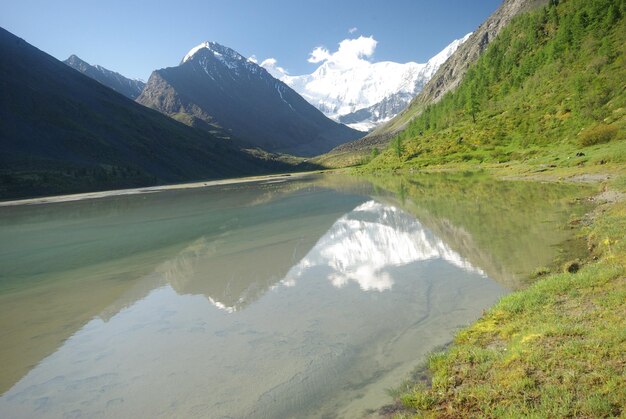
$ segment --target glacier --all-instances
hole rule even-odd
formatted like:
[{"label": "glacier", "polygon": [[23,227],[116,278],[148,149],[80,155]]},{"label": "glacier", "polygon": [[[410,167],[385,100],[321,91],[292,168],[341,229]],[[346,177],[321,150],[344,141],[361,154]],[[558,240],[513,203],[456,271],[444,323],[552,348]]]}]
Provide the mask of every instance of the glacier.
[{"label": "glacier", "polygon": [[[439,68],[471,34],[455,40],[425,63],[408,62],[404,64],[390,61],[372,62],[367,59],[373,52],[377,42],[371,37],[360,37],[356,39],[342,41],[337,52],[331,54],[327,50],[318,48],[311,55],[310,62],[322,62],[312,74],[298,75],[291,75],[276,65],[276,60],[271,58],[262,62],[261,66],[293,89],[330,118],[362,131],[367,131],[392,118],[406,107],[412,98],[417,95]],[[355,55],[354,59],[340,61],[332,58],[343,54],[342,49],[347,42],[370,42],[367,52]]]}]

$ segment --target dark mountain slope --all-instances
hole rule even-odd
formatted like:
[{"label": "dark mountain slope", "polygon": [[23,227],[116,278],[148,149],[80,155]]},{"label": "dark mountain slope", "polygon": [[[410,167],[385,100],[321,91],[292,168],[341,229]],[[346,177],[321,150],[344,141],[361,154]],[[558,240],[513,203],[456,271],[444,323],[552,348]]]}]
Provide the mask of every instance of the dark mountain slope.
[{"label": "dark mountain slope", "polygon": [[0,27],[0,198],[18,197],[99,190],[264,173],[273,170],[286,170],[290,167],[281,163],[266,162],[241,151],[225,140],[217,139],[207,132],[189,127],[134,102],[86,76],[79,73]]},{"label": "dark mountain slope", "polygon": [[116,72],[114,72],[98,65],[91,65],[75,55],[72,55],[66,60],[62,62],[99,82],[133,100],[139,96],[145,85],[143,81],[130,79]]},{"label": "dark mountain slope", "polygon": [[271,76],[265,69],[250,61],[231,49],[215,43],[207,42],[193,49],[179,66],[158,70],[152,74],[144,90],[137,101],[191,125],[209,129],[213,126],[221,127],[247,146],[260,147],[268,151],[309,156],[325,152],[340,144],[361,137],[363,133],[332,121],[285,84]]}]

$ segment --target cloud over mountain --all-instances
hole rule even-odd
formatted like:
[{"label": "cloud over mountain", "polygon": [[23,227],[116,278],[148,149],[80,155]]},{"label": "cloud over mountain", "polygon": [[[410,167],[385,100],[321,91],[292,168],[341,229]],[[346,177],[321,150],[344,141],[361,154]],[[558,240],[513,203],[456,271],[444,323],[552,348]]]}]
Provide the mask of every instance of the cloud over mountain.
[{"label": "cloud over mountain", "polygon": [[426,63],[422,64],[414,62],[402,63],[387,61],[376,62],[374,58],[378,42],[374,36],[362,36],[347,38],[338,43],[336,50],[331,50],[324,46],[317,46],[309,54],[307,62],[319,65],[312,73],[298,76],[292,75],[273,58],[266,59],[259,64],[276,78],[287,84],[329,117],[359,130],[368,130],[380,123],[390,119],[405,108],[412,98],[416,95],[435,72],[467,37],[454,41]]}]

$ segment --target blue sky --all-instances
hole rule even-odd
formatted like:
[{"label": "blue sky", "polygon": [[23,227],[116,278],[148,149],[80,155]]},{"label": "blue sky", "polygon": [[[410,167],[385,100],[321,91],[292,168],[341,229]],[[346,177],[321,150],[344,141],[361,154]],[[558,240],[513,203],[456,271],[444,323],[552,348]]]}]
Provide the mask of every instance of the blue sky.
[{"label": "blue sky", "polygon": [[424,62],[452,41],[472,31],[499,6],[502,0],[333,0],[267,0],[263,1],[223,0],[172,0],[168,1],[152,0],[0,0],[0,25],[28,42],[59,59],[64,59],[73,53],[93,64],[98,64],[133,78],[147,79],[153,69],[177,65],[188,50],[205,40],[215,41],[235,49],[246,57],[254,55],[260,60],[275,58],[281,66],[294,75],[312,72],[317,65],[307,61],[314,48],[322,46],[333,52],[341,40],[371,35],[378,43],[371,61]]}]

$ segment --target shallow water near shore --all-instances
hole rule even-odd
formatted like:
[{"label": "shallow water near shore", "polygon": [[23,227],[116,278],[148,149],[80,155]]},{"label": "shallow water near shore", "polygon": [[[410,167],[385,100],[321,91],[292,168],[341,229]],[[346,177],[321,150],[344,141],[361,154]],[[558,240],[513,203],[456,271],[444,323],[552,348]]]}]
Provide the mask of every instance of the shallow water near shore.
[{"label": "shallow water near shore", "polygon": [[0,417],[358,417],[391,401],[386,390],[398,385],[433,349],[450,341],[456,330],[475,319],[503,295],[522,285],[533,268],[550,263],[557,254],[557,246],[569,237],[566,221],[582,209],[575,199],[586,192],[578,187],[517,182],[501,182],[475,175],[434,175],[365,179],[334,174],[177,190],[50,204],[0,208]]}]

